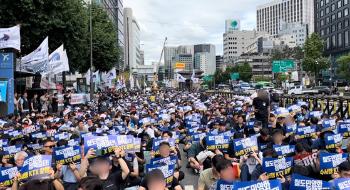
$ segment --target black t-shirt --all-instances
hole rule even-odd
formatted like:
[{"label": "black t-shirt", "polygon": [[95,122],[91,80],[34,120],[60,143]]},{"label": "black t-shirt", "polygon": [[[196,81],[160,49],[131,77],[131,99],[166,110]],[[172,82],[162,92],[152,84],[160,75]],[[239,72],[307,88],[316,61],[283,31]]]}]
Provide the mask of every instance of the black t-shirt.
[{"label": "black t-shirt", "polygon": [[125,185],[125,179],[124,181],[122,177],[122,173],[121,171],[117,171],[117,172],[110,174],[106,180],[101,180],[103,184],[103,189],[106,190],[117,190],[124,189]]},{"label": "black t-shirt", "polygon": [[267,120],[268,116],[268,108],[270,105],[268,100],[264,100],[258,97],[257,97],[253,99],[253,105],[255,109],[255,115],[256,119],[260,121],[263,120]]},{"label": "black t-shirt", "polygon": [[65,106],[70,104],[70,99],[72,98],[68,95],[64,95],[64,104]]}]

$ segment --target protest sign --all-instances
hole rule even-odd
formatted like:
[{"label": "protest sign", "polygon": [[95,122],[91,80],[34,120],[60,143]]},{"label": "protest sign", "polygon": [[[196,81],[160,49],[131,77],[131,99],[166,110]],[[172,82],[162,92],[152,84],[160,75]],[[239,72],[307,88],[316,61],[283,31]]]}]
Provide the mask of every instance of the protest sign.
[{"label": "protest sign", "polygon": [[291,170],[293,162],[293,158],[291,157],[284,157],[282,158],[264,158],[263,161],[263,171],[267,173],[267,176],[271,179],[277,178],[283,176],[289,175],[291,172]]},{"label": "protest sign", "polygon": [[170,165],[177,164],[178,157],[176,156],[169,156],[165,158],[158,157],[160,158],[153,158],[151,159],[150,164],[155,165],[161,165],[165,164]]},{"label": "protest sign", "polygon": [[13,179],[16,175],[18,171],[18,168],[16,167],[1,167],[0,170],[0,186],[7,187],[12,185],[13,183]]},{"label": "protest sign", "polygon": [[71,135],[70,133],[64,132],[62,133],[58,133],[54,135],[54,140],[56,141],[63,140],[61,139],[65,140],[69,140],[69,139]]},{"label": "protest sign", "polygon": [[206,136],[207,149],[209,150],[222,149],[227,149],[229,147],[230,137],[231,136],[218,135],[212,136],[214,135],[208,135],[210,136]]},{"label": "protest sign", "polygon": [[72,139],[68,140],[68,144],[66,145],[71,146],[79,146],[80,144],[80,139],[78,138],[74,139]]},{"label": "protest sign", "polygon": [[234,146],[235,156],[241,156],[247,154],[247,153],[257,151],[258,149],[257,137],[255,136],[253,136],[249,138],[235,139],[233,143]]},{"label": "protest sign", "polygon": [[133,152],[134,152],[134,137],[131,135],[117,135],[116,138],[116,147],[117,147],[123,150],[128,153]]},{"label": "protest sign", "polygon": [[20,170],[20,180],[24,180],[29,179],[29,180],[40,179],[49,179],[50,171],[52,164],[51,165],[52,156],[50,155],[35,155],[37,156],[28,157],[24,162],[23,166]]},{"label": "protest sign", "polygon": [[0,150],[3,150],[3,147],[8,146],[8,139],[0,139]]},{"label": "protest sign", "polygon": [[295,133],[297,128],[296,124],[287,124],[286,127],[286,135],[289,135],[287,136],[294,134]]},{"label": "protest sign", "polygon": [[338,133],[342,134],[343,136],[343,138],[347,138],[350,137],[350,123],[348,122],[339,122],[338,125]]},{"label": "protest sign", "polygon": [[8,133],[9,137],[10,135],[10,140],[14,140],[23,138],[23,134],[22,131],[18,130],[15,130]]},{"label": "protest sign", "polygon": [[322,123],[323,130],[331,130],[329,131],[336,129],[336,120],[334,119],[326,119],[328,120],[324,120]]},{"label": "protest sign", "polygon": [[313,137],[315,136],[317,131],[316,126],[299,126],[297,127],[297,131],[296,133],[300,139],[306,138]]},{"label": "protest sign", "polygon": [[346,190],[350,189],[350,178],[337,178],[339,179],[335,179],[333,183],[335,187],[335,190]]},{"label": "protest sign", "polygon": [[331,189],[331,187],[330,183],[326,182],[327,181],[318,180],[300,175],[296,174],[293,174],[292,177],[289,190],[324,190]]},{"label": "protest sign", "polygon": [[31,125],[22,129],[22,134],[24,135],[28,135],[36,131],[37,131],[37,127],[33,125]]},{"label": "protest sign", "polygon": [[307,167],[310,166],[314,167],[316,162],[318,161],[318,154],[316,153],[306,153],[299,156],[299,158],[295,159],[294,160],[294,164],[299,166],[303,166]]},{"label": "protest sign", "polygon": [[155,169],[157,169],[161,170],[165,178],[166,183],[168,187],[170,187],[173,181],[175,168],[175,165],[157,165],[147,164],[146,167],[146,171],[149,172]]},{"label": "protest sign", "polygon": [[220,178],[217,182],[216,186],[216,190],[232,190],[234,187],[234,182],[228,182],[221,179]]},{"label": "protest sign", "polygon": [[54,149],[54,152],[53,152],[56,164],[58,164],[67,165],[71,163],[75,163],[80,162],[81,158],[81,151],[80,146],[75,146],[71,147],[59,147]]},{"label": "protest sign", "polygon": [[347,160],[348,154],[346,153],[341,154],[333,153],[320,153],[320,174],[323,175],[329,175],[333,174],[338,171],[338,170],[337,166],[343,162]]},{"label": "protest sign", "polygon": [[194,142],[198,142],[208,134],[204,133],[194,133],[190,136],[192,137],[192,141]]},{"label": "protest sign", "polygon": [[43,140],[47,138],[46,133],[44,132],[35,132],[37,133],[32,133],[31,136],[33,139],[42,139]]},{"label": "protest sign", "polygon": [[33,150],[39,150],[43,148],[43,145],[42,145],[38,143],[34,144],[28,144],[27,146]]},{"label": "protest sign", "polygon": [[23,144],[22,146],[22,144],[18,144],[16,145],[3,147],[3,151],[2,152],[3,158],[10,158],[14,157],[14,156],[16,153],[21,151],[22,149]]},{"label": "protest sign", "polygon": [[333,149],[341,146],[342,140],[343,138],[341,134],[334,134],[336,135],[332,135],[326,136],[325,141],[326,149]]},{"label": "protest sign", "polygon": [[284,156],[291,153],[295,152],[295,145],[273,145],[273,149],[274,149],[278,156]]},{"label": "protest sign", "polygon": [[86,136],[84,139],[84,145],[85,155],[89,149],[93,148],[96,152],[95,151],[96,156],[107,155],[105,154],[113,153],[117,143],[117,136],[113,135],[110,135],[106,136]]},{"label": "protest sign", "polygon": [[164,142],[168,142],[169,143],[171,147],[175,147],[175,139],[171,138],[167,138],[169,139],[154,139],[153,141],[152,150],[154,151],[158,151],[159,149],[159,147],[160,143]]},{"label": "protest sign", "polygon": [[256,190],[260,189],[263,190],[282,190],[282,188],[280,180],[268,180],[264,181],[254,181],[238,182],[234,183],[234,185],[233,190],[249,190],[247,189]]},{"label": "protest sign", "polygon": [[134,151],[133,152],[137,153],[141,151],[141,138],[134,138]]}]

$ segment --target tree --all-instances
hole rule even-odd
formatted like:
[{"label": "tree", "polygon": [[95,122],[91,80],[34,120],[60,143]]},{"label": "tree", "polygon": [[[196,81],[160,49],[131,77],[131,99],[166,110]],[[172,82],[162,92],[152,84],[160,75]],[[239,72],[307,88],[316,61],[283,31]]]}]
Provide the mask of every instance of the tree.
[{"label": "tree", "polygon": [[70,63],[70,67],[74,70],[79,69],[80,66],[88,63],[88,44],[87,42],[88,22],[87,12],[82,1],[76,0],[55,0],[51,1],[39,0],[22,0],[18,1],[8,0],[3,0],[0,7],[0,27],[10,27],[17,24],[21,24],[21,43],[22,45],[20,55],[23,56],[33,51],[42,41],[47,36],[49,36],[49,50],[52,52],[63,43],[68,55]]},{"label": "tree", "polygon": [[[33,51],[42,41],[47,36],[49,36],[49,51],[52,52],[63,43],[68,55],[71,71],[77,70],[81,72],[85,71],[90,67],[89,56],[90,39],[89,30],[89,14],[88,7],[83,0],[49,0],[2,0],[0,8],[0,28],[15,26],[14,25],[21,24],[21,43],[22,45],[20,55],[23,56]],[[104,71],[108,70],[114,66],[118,61],[119,53],[117,46],[116,30],[113,27],[113,25],[109,20],[106,12],[100,7],[93,5],[93,9],[92,13],[93,19],[93,61],[96,69]]]},{"label": "tree", "polygon": [[239,68],[237,68],[238,72],[240,75],[240,79],[246,82],[249,82],[251,80],[252,76],[252,70],[251,66],[247,63],[242,64],[244,65],[240,65],[236,66]]},{"label": "tree", "polygon": [[342,56],[337,59],[338,67],[337,72],[339,75],[341,77],[345,79],[350,80],[350,53],[347,55]]},{"label": "tree", "polygon": [[314,33],[309,37],[307,38],[304,47],[305,56],[303,60],[303,69],[306,71],[315,73],[316,78],[320,70],[325,69],[329,67],[329,60],[323,56],[324,43],[320,36],[318,34]]}]

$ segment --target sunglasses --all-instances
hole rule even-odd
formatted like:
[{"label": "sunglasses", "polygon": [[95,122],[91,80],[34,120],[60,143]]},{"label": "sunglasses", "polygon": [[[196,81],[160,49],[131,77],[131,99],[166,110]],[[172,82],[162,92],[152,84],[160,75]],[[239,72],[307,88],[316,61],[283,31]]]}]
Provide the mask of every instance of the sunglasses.
[{"label": "sunglasses", "polygon": [[55,145],[50,145],[52,146],[43,146],[46,148],[50,148],[51,149],[55,147]]}]

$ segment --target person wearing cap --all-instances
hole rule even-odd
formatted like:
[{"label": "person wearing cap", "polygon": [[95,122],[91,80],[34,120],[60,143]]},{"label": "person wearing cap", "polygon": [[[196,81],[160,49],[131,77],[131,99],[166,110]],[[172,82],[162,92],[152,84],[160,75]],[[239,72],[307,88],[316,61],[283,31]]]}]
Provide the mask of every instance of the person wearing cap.
[{"label": "person wearing cap", "polygon": [[262,122],[262,124],[263,128],[268,127],[268,118],[270,114],[270,106],[269,95],[267,91],[262,89],[260,89],[257,93],[257,97],[253,99],[253,108],[254,106],[255,119]]}]

